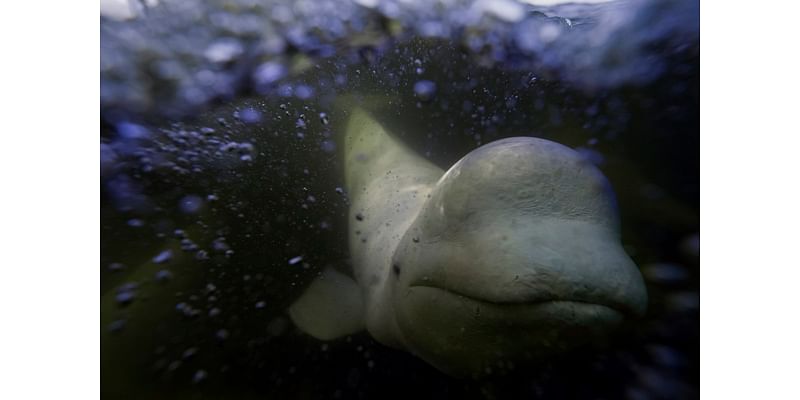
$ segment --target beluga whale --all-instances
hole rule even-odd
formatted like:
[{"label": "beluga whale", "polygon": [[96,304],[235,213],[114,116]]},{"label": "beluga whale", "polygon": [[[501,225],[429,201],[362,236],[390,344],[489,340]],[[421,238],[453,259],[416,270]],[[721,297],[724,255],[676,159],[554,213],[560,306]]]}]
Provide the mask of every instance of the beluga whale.
[{"label": "beluga whale", "polygon": [[448,375],[463,377],[482,377],[501,366],[511,366],[542,359],[607,336],[626,319],[644,315],[648,297],[640,271],[621,246],[620,223],[614,194],[606,177],[578,152],[552,141],[533,137],[513,137],[486,144],[467,154],[446,171],[408,149],[364,108],[351,109],[344,130],[345,185],[350,200],[348,241],[353,270],[350,274],[331,268],[324,269],[287,311],[297,328],[321,340],[334,340],[366,329],[379,343],[410,352]]}]

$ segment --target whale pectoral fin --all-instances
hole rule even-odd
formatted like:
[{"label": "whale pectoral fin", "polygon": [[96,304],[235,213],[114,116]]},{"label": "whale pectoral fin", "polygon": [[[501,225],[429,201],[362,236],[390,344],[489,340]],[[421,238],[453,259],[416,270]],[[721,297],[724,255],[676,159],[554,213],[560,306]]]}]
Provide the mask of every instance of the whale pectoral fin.
[{"label": "whale pectoral fin", "polygon": [[360,288],[354,279],[331,268],[326,268],[320,277],[314,280],[302,295],[288,309],[289,315],[296,326],[306,333],[320,340],[331,340],[361,331],[365,328],[364,311],[364,301]]}]

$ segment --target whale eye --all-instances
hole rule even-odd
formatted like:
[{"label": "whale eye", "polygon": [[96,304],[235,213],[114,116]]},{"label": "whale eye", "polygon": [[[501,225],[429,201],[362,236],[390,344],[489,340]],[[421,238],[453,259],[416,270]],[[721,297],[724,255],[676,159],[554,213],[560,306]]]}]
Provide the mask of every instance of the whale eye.
[{"label": "whale eye", "polygon": [[395,276],[399,276],[401,271],[400,266],[397,264],[393,264],[393,271],[395,275]]}]

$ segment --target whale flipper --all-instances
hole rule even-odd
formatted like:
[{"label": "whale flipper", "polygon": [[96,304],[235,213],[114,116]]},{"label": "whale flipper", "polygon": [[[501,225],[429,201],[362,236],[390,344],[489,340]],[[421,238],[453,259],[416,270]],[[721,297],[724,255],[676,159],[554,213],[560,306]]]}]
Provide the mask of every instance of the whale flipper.
[{"label": "whale flipper", "polygon": [[295,325],[308,334],[320,340],[331,340],[364,330],[364,302],[361,291],[357,283],[350,277],[331,268],[326,268],[320,277],[316,278],[299,299],[294,302],[289,308],[289,314]]}]

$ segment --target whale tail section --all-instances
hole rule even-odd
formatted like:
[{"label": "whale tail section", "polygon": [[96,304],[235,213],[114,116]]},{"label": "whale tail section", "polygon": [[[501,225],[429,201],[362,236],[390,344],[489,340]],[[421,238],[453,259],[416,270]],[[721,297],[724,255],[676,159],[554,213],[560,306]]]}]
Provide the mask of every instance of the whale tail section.
[{"label": "whale tail section", "polygon": [[354,279],[331,268],[326,268],[320,277],[316,278],[301,296],[288,309],[289,315],[296,326],[306,333],[320,340],[332,340],[364,330],[365,326],[365,309],[363,296],[360,288]]}]

